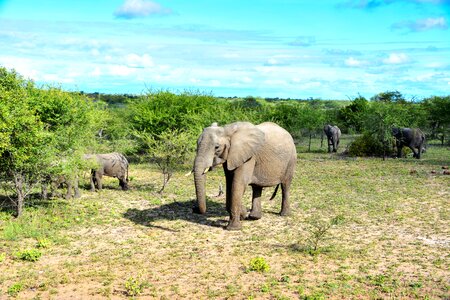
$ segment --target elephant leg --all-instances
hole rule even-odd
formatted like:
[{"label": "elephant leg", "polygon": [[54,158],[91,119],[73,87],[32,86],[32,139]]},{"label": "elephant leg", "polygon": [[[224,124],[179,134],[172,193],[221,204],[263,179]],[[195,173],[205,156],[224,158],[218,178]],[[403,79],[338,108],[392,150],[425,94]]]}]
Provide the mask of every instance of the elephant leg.
[{"label": "elephant leg", "polygon": [[421,158],[422,148],[423,145],[421,143],[418,148],[417,154],[416,158],[419,159]]},{"label": "elephant leg", "polygon": [[250,213],[247,218],[247,219],[252,220],[257,220],[261,218],[262,211],[261,206],[261,199],[262,189],[264,188],[257,186],[252,186],[252,207]]},{"label": "elephant leg", "polygon": [[237,179],[238,176],[234,176],[234,178],[231,190],[230,207],[230,218],[228,226],[225,228],[228,230],[239,230],[242,229],[241,218],[243,214],[243,210],[245,210],[242,205],[242,198],[244,194],[246,186],[242,179]]},{"label": "elephant leg", "polygon": [[42,183],[41,190],[41,199],[46,200],[48,199],[48,188],[46,183]]},{"label": "elephant leg", "polygon": [[398,158],[402,158],[402,144],[397,144],[397,156]]},{"label": "elephant leg", "polygon": [[229,214],[231,214],[231,205],[232,187],[233,173],[228,171],[226,171],[226,209]]},{"label": "elephant leg", "polygon": [[96,172],[97,171],[93,170],[91,172],[90,182],[91,186],[91,191],[94,192],[95,190]]},{"label": "elephant leg", "polygon": [[280,214],[282,216],[286,216],[290,215],[290,206],[289,201],[290,187],[290,183],[292,182],[288,181],[290,182],[285,182],[281,184],[282,192],[282,202]]},{"label": "elephant leg", "polygon": [[121,187],[123,191],[128,190],[128,186],[125,178],[119,178],[119,184]]},{"label": "elephant leg", "polygon": [[74,181],[74,198],[80,198],[81,196],[79,188],[78,178],[75,178]]},{"label": "elephant leg", "polygon": [[96,172],[95,175],[95,180],[97,185],[97,189],[100,190],[102,190],[102,174],[101,174],[98,172]]},{"label": "elephant leg", "polygon": [[416,150],[415,148],[411,146],[410,149],[412,150],[413,154],[413,158],[421,159],[420,158],[420,151],[416,151]]},{"label": "elephant leg", "polygon": [[72,185],[70,181],[68,181],[66,182],[67,188],[67,190],[65,198],[67,200],[71,198],[72,192]]}]

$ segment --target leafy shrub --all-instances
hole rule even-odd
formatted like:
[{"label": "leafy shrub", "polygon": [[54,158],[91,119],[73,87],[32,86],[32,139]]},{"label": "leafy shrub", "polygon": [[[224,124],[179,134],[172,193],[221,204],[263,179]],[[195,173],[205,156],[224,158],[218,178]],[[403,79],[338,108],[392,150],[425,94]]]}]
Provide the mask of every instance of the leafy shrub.
[{"label": "leafy shrub", "polygon": [[140,277],[136,278],[132,277],[130,277],[126,280],[125,284],[126,294],[129,296],[136,296],[142,293],[143,289],[147,286],[146,285],[145,283],[141,281]]},{"label": "leafy shrub", "polygon": [[249,267],[246,269],[249,271],[253,271],[260,272],[262,273],[267,272],[270,270],[270,266],[269,265],[263,257],[255,257],[250,260]]},{"label": "leafy shrub", "polygon": [[37,242],[37,247],[40,248],[49,248],[51,244],[51,241],[46,238],[39,238]]},{"label": "leafy shrub", "polygon": [[383,143],[373,135],[366,131],[362,136],[357,137],[352,143],[349,148],[349,152],[348,152],[350,156],[382,156],[387,155],[392,153],[392,148],[388,146],[390,143],[383,145]]},{"label": "leafy shrub", "polygon": [[9,296],[13,297],[17,296],[19,292],[23,290],[24,287],[22,283],[15,283],[9,287],[7,291],[8,295],[11,295]]},{"label": "leafy shrub", "polygon": [[25,249],[27,250],[20,251],[16,253],[16,256],[20,259],[27,261],[35,262],[35,261],[39,260],[39,259],[42,255],[41,251],[40,251],[37,249]]}]

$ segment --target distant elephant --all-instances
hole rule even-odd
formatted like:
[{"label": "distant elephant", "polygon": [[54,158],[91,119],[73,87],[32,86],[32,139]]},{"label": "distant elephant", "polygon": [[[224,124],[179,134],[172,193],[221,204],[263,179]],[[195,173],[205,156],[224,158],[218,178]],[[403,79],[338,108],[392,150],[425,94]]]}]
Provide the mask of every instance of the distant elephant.
[{"label": "distant elephant", "polygon": [[[63,185],[67,188],[65,196],[65,199],[76,198],[80,198],[81,195],[79,190],[78,183],[78,176],[74,176],[73,178],[69,178],[68,176],[64,175],[48,175],[41,181],[41,199],[48,199],[48,192],[47,188],[50,183],[51,190],[51,197],[62,197],[62,193],[59,193],[58,188]],[[73,189],[74,193],[72,196],[72,190]]]},{"label": "distant elephant", "polygon": [[102,179],[103,175],[114,177],[119,179],[119,184],[122,190],[128,190],[128,171],[129,165],[128,161],[125,156],[119,153],[109,153],[105,154],[89,154],[85,155],[85,159],[90,159],[95,158],[98,165],[96,169],[91,169],[91,191],[95,191],[96,185],[98,190],[102,190]]},{"label": "distant elephant", "polygon": [[329,125],[325,125],[323,130],[327,137],[328,145],[328,152],[337,152],[338,147],[339,145],[341,133],[340,129],[336,126],[334,126],[327,124]]},{"label": "distant elephant", "polygon": [[396,142],[397,152],[397,157],[402,157],[402,148],[405,146],[409,147],[413,152],[413,157],[419,159],[420,159],[421,153],[425,151],[425,134],[418,128],[406,128],[394,127],[392,129],[392,133],[395,138]]},{"label": "distant elephant", "polygon": [[[294,172],[297,157],[296,148],[292,137],[287,131],[276,124],[269,122],[256,125],[246,122],[237,122],[220,127],[215,123],[204,129],[197,142],[197,150],[193,168],[197,202],[193,211],[202,214],[206,212],[205,189],[206,178],[205,174],[215,166],[222,164],[226,179],[226,208],[230,216],[230,220],[226,229],[231,230],[241,230],[241,218],[256,220],[261,218],[261,196],[263,187],[279,186],[281,183],[282,193],[282,205],[280,215],[284,216],[290,214],[289,199],[289,191]],[[252,185],[252,206],[249,216],[241,201],[247,185]]]}]

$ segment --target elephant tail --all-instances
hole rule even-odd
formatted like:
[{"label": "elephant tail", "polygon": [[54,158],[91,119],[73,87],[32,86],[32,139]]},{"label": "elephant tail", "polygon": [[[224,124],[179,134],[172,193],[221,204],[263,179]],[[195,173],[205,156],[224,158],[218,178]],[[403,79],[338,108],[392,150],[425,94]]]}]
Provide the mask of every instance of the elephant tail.
[{"label": "elephant tail", "polygon": [[271,200],[273,200],[275,197],[277,193],[278,189],[280,185],[281,184],[278,184],[275,189],[270,199]]}]

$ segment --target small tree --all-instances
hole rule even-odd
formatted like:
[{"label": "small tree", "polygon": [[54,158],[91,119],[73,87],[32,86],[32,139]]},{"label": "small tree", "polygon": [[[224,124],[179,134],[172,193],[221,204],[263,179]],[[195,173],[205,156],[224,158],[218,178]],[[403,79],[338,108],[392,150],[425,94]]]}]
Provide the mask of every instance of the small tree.
[{"label": "small tree", "polygon": [[441,140],[442,146],[446,137],[450,132],[450,96],[442,97],[435,96],[425,99],[422,104],[422,105],[427,113],[429,126],[431,129],[432,136],[437,137]]},{"label": "small tree", "polygon": [[93,126],[95,118],[91,101],[80,95],[63,91],[58,88],[37,88],[31,80],[26,80],[15,72],[0,67],[0,174],[8,181],[13,182],[13,188],[17,198],[12,200],[16,207],[16,215],[21,216],[25,198],[33,186],[49,174],[60,175],[73,178],[83,163],[81,158],[83,150],[93,141]]},{"label": "small tree", "polygon": [[306,131],[306,133],[309,137],[308,147],[308,151],[311,151],[311,143],[313,135],[318,132],[322,132],[322,128],[325,121],[325,111],[321,109],[317,109],[310,106],[304,106],[300,111],[299,117],[298,121],[302,129]]},{"label": "small tree", "polygon": [[138,134],[139,137],[147,147],[148,155],[151,161],[157,165],[163,176],[163,183],[159,193],[162,193],[176,170],[180,169],[184,164],[189,156],[193,151],[194,147],[193,138],[189,133],[176,130],[166,130],[165,132],[154,136],[146,133]]},{"label": "small tree", "polygon": [[16,216],[21,216],[25,198],[30,191],[33,184],[37,182],[41,173],[48,167],[48,153],[51,152],[52,142],[51,136],[45,129],[45,125],[39,118],[32,104],[32,96],[35,91],[34,83],[24,79],[14,71],[9,72],[4,68],[0,68],[0,127],[1,131],[0,142],[0,174],[5,178],[12,181],[14,190],[17,198],[12,200],[16,209]]},{"label": "small tree", "polygon": [[338,113],[338,117],[343,124],[347,129],[352,129],[357,132],[361,132],[363,128],[363,121],[364,121],[363,117],[369,105],[367,100],[364,97],[360,96],[355,98],[351,104],[344,107],[340,109]]},{"label": "small tree", "polygon": [[363,154],[361,151],[364,149],[364,155],[378,155],[382,154],[384,160],[392,150],[392,145],[393,139],[392,132],[392,128],[396,126],[403,126],[408,123],[409,117],[408,110],[408,106],[392,103],[376,101],[377,102],[371,102],[367,110],[365,111],[363,131],[363,135],[354,141],[350,147],[351,153]]},{"label": "small tree", "polygon": [[371,98],[372,101],[375,101],[389,103],[403,103],[403,104],[407,102],[403,95],[398,91],[385,91],[387,92],[383,92],[379,93]]}]

